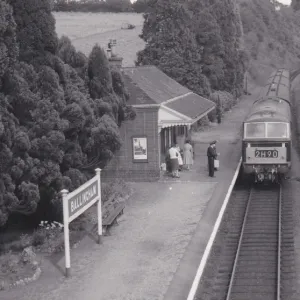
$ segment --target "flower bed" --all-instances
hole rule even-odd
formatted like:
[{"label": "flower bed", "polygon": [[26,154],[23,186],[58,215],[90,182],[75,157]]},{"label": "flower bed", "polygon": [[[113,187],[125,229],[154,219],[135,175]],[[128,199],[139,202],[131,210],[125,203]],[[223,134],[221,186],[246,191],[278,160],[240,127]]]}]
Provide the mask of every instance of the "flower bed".
[{"label": "flower bed", "polygon": [[35,280],[40,276],[41,272],[38,261],[36,260],[36,256],[31,247],[27,247],[23,252],[19,253],[12,253],[11,251],[1,256],[0,257],[0,290],[8,289],[8,288],[19,285],[25,285],[25,284]]}]

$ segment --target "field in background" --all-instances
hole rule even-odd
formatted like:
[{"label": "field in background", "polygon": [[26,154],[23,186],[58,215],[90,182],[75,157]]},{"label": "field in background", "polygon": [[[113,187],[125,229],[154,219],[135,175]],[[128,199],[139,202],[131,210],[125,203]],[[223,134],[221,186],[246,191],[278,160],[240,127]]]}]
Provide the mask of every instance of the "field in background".
[{"label": "field in background", "polygon": [[[93,46],[97,43],[106,50],[109,39],[117,39],[117,53],[123,57],[123,66],[133,66],[136,59],[136,53],[144,48],[145,42],[138,37],[142,30],[143,22],[143,18],[142,14],[130,13],[109,13],[53,12],[56,22],[56,30],[59,36],[66,35],[71,39],[74,46],[88,56]],[[284,67],[292,70],[299,66],[299,59],[296,54],[297,51],[292,47],[288,47],[283,42],[278,40],[270,29],[262,25],[265,31],[259,39],[258,35],[260,33],[256,27],[244,34],[245,48],[249,51],[250,61],[248,68],[249,80],[253,79],[256,84],[263,84],[268,76],[274,69]],[[300,50],[300,39],[296,33],[298,27],[294,24],[294,28],[291,28],[293,38]],[[123,23],[131,23],[137,27],[132,30],[122,30],[121,28]],[[262,22],[261,18],[255,15],[254,20],[245,20],[246,24],[250,22],[249,28],[252,28],[251,22]],[[279,29],[284,25],[282,19],[278,25],[273,19],[271,29],[277,24]],[[244,15],[248,16],[247,11]]]},{"label": "field in background", "polygon": [[[123,66],[134,66],[134,62],[136,58],[136,53],[144,48],[145,42],[138,37],[142,30],[143,20],[142,14],[130,13],[77,13],[55,12],[53,14],[56,20],[56,30],[59,37],[65,35],[69,37],[76,48],[88,56],[93,46],[97,43],[106,50],[109,39],[117,39],[117,53],[124,58],[123,62]],[[128,30],[121,29],[123,23],[129,23],[135,25],[136,29]]]}]

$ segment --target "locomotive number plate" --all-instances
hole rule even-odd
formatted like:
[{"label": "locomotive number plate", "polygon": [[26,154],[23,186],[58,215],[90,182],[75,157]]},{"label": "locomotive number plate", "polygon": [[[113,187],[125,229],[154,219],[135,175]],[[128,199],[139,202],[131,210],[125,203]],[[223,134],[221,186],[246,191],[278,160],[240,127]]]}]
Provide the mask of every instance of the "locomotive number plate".
[{"label": "locomotive number plate", "polygon": [[255,158],[278,158],[278,151],[276,150],[255,150]]}]

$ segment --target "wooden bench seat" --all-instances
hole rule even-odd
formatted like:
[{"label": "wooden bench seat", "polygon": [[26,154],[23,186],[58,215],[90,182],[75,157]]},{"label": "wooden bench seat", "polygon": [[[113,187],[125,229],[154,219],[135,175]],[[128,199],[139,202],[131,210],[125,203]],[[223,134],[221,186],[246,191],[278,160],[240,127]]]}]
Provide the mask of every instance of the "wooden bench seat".
[{"label": "wooden bench seat", "polygon": [[125,203],[123,202],[116,204],[116,207],[110,207],[108,211],[109,212],[107,216],[102,220],[102,225],[105,229],[105,233],[106,231],[107,235],[110,235],[109,229],[111,225],[115,224],[114,223],[118,224],[117,219],[117,217],[121,214],[123,214],[123,211],[125,207]]}]

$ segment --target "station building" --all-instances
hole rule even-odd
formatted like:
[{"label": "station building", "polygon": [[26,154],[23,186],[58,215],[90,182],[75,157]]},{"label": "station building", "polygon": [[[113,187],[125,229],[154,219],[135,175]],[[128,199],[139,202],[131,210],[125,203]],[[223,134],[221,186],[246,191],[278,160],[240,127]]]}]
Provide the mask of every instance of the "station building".
[{"label": "station building", "polygon": [[116,153],[114,157],[102,171],[102,179],[120,178],[129,181],[155,181],[160,178],[161,170],[161,165],[165,160],[165,156],[167,151],[173,142],[177,143],[182,147],[186,139],[190,134],[191,126],[206,115],[215,108],[215,104],[211,101],[196,94],[169,77],[155,66],[121,67],[122,58],[114,56],[109,58],[111,64],[119,66],[122,72],[125,83],[130,95],[130,99],[128,103],[134,107],[136,111],[136,116],[135,120],[122,123],[120,130],[123,143],[121,149]]}]

